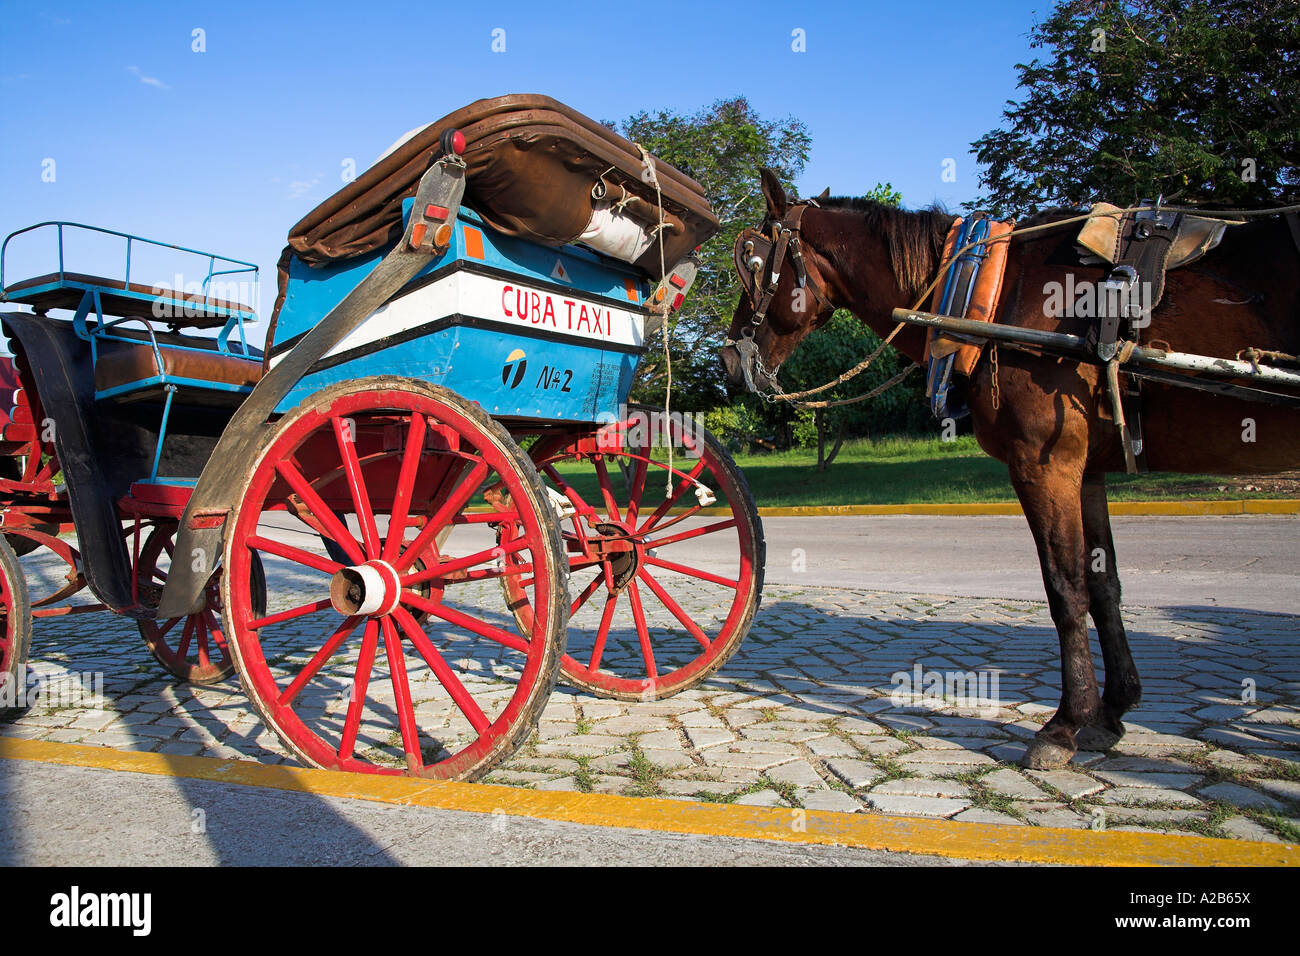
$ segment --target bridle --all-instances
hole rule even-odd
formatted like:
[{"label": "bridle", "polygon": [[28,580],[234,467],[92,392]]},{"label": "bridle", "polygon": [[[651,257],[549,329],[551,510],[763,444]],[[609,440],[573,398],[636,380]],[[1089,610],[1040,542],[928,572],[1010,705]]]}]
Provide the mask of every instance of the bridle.
[{"label": "bridle", "polygon": [[818,205],[814,200],[802,200],[791,204],[783,218],[772,223],[769,235],[751,227],[743,230],[737,238],[733,252],[738,279],[753,311],[749,325],[742,330],[738,339],[727,338],[723,344],[735,346],[740,355],[743,374],[750,390],[761,394],[751,375],[756,370],[774,384],[776,370],[764,369],[755,338],[756,332],[764,323],[778,286],[785,259],[789,257],[794,269],[798,288],[810,291],[818,303],[817,315],[834,308],[822,282],[808,270],[802,251],[800,220],[809,207]]}]

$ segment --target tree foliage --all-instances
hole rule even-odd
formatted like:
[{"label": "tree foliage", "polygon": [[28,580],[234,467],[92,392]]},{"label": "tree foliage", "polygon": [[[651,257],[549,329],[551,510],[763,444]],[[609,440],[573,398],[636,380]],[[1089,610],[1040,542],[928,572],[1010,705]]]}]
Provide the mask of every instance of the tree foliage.
[{"label": "tree foliage", "polygon": [[1296,201],[1300,194],[1300,0],[1061,0],[1031,32],[1031,47],[1044,49],[1044,56],[1017,66],[1023,97],[1007,104],[1002,125],[975,141],[971,150],[986,168],[980,177],[987,194],[969,206],[1020,214],[1053,205],[1079,206],[1102,200],[1123,204],[1160,195],[1179,202],[1211,201],[1220,206],[1260,207]]},{"label": "tree foliage", "polygon": [[[702,247],[700,273],[682,311],[676,315],[670,332],[674,406],[686,410],[705,410],[728,400],[718,357],[741,290],[732,269],[732,246],[741,229],[760,223],[766,209],[759,187],[759,168],[766,166],[776,170],[788,186],[803,169],[812,143],[803,123],[792,117],[776,120],[762,119],[744,97],[718,101],[690,115],[670,111],[638,112],[617,126],[621,134],[700,182],[721,224],[721,232]],[[662,349],[654,341],[642,364],[634,392],[638,399],[661,404],[667,379]]]}]

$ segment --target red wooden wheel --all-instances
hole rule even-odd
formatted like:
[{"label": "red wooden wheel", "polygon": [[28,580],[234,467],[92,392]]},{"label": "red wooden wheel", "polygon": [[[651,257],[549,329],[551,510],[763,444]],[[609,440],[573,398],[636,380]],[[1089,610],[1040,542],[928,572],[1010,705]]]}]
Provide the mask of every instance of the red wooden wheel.
[{"label": "red wooden wheel", "polygon": [[[724,448],[704,428],[673,426],[671,433],[678,447],[672,467],[672,494],[665,495],[669,474],[665,449],[653,447],[653,409],[633,408],[631,422],[594,436],[540,439],[531,452],[561,508],[563,535],[571,566],[570,630],[561,673],[568,682],[603,697],[638,700],[668,697],[705,679],[735,653],[748,631],[760,600],[764,557],[763,530],[745,480]],[[532,605],[526,576],[504,578],[508,602],[522,626],[529,620]]]},{"label": "red wooden wheel", "polygon": [[[290,750],[310,766],[470,780],[482,775],[527,739],[555,683],[565,635],[564,558],[542,484],[531,461],[504,429],[476,406],[444,388],[386,376],[345,383],[320,391],[278,422],[247,473],[226,543],[222,586],[225,628],[240,677],[257,710]],[[520,630],[501,605],[499,577],[527,574],[541,613]],[[263,560],[269,587],[266,613],[253,608],[245,584],[254,555]],[[346,562],[332,559],[324,539]]]},{"label": "red wooden wheel", "polygon": [[22,686],[31,634],[31,616],[24,576],[12,547],[0,536],[0,710],[7,710],[15,703]]},{"label": "red wooden wheel", "polygon": [[[181,618],[138,621],[138,627],[146,645],[157,661],[170,673],[182,681],[198,684],[211,684],[226,679],[235,671],[221,623],[220,568],[212,576],[206,587],[207,604],[202,612]],[[173,558],[176,527],[174,521],[154,525],[142,547],[137,563],[138,586],[142,603],[154,605],[161,594]],[[252,577],[250,592],[257,608],[264,614],[266,597],[265,579],[259,558],[251,563]]]}]

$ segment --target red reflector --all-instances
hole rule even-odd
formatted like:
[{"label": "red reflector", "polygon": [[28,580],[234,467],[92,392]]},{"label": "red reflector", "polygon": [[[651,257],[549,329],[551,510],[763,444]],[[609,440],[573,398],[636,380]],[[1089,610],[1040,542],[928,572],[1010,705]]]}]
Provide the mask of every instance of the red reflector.
[{"label": "red reflector", "polygon": [[675,310],[680,308],[684,300],[684,293],[678,293],[674,298],[671,308]]},{"label": "red reflector", "polygon": [[680,275],[672,274],[669,280],[676,288],[683,289],[686,284],[684,279]]},{"label": "red reflector", "polygon": [[432,204],[427,204],[425,212],[425,217],[431,219],[437,219],[441,220],[447,218],[448,212],[447,208]]},{"label": "red reflector", "polygon": [[458,155],[464,154],[466,143],[464,135],[461,131],[457,130],[453,133],[452,140],[452,147],[454,152]]}]

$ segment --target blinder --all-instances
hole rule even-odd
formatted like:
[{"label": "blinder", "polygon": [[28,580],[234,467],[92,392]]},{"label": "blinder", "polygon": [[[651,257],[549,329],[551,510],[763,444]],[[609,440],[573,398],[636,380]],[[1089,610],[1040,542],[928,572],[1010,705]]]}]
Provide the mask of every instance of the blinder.
[{"label": "blinder", "polygon": [[771,236],[747,227],[738,236],[732,253],[739,282],[753,309],[752,326],[741,334],[750,337],[763,323],[779,282],[782,269],[788,254],[795,271],[798,287],[810,290],[818,302],[819,312],[832,307],[820,284],[809,275],[803,257],[800,233],[800,221],[808,206],[816,203],[810,200],[795,203],[790,207],[785,218],[771,225]]}]

